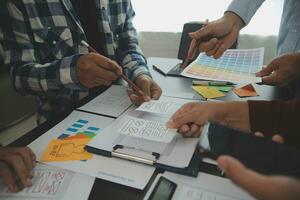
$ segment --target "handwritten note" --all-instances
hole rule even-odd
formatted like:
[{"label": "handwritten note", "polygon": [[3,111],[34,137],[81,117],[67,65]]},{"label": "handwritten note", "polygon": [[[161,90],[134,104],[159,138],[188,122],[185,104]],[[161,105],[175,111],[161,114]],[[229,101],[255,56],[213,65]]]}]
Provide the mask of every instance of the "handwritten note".
[{"label": "handwritten note", "polygon": [[49,162],[65,161],[80,160],[88,160],[92,158],[92,154],[88,153],[85,149],[84,151],[84,147],[91,139],[89,138],[86,138],[82,139],[74,139],[64,140],[56,139],[51,141],[44,153],[41,159],[42,161]]},{"label": "handwritten note", "polygon": [[217,89],[209,86],[192,86],[193,89],[205,98],[210,99],[216,98],[223,97],[226,95]]},{"label": "handwritten note", "polygon": [[246,85],[240,88],[236,88],[233,90],[235,93],[236,94],[240,97],[249,97],[258,96],[258,94],[252,84],[247,84],[249,85]]},{"label": "handwritten note", "polygon": [[174,102],[165,100],[152,100],[148,102],[145,102],[139,106],[136,110],[141,111],[149,112],[159,114],[165,114],[169,113],[172,109],[172,107],[174,104]]}]

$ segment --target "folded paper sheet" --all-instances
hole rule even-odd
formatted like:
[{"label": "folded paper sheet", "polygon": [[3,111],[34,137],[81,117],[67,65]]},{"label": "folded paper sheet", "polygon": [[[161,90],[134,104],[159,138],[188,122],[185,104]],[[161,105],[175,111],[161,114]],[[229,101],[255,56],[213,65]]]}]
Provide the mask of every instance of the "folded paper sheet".
[{"label": "folded paper sheet", "polygon": [[247,84],[249,85],[246,85],[240,88],[236,88],[233,90],[235,93],[236,94],[240,97],[250,97],[259,96],[254,87],[252,84]]}]

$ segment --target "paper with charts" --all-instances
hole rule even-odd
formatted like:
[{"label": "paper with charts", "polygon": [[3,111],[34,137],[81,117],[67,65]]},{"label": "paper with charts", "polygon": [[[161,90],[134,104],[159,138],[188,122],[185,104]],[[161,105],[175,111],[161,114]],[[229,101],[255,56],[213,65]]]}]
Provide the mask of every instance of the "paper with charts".
[{"label": "paper with charts", "polygon": [[213,80],[220,81],[229,81],[235,83],[256,83],[261,82],[261,78],[255,76],[255,73],[261,70],[263,65],[264,48],[258,48],[254,49],[239,49],[227,50],[219,59],[215,59],[206,55],[205,53],[200,53],[196,60],[186,67],[182,73],[182,75],[187,77],[199,79]]},{"label": "paper with charts", "polygon": [[6,198],[10,199],[14,197],[22,198],[43,199],[59,199],[63,196],[67,189],[75,173],[65,170],[44,165],[38,164],[34,171],[34,176],[32,180],[33,184],[31,187],[25,188],[21,191],[17,193],[13,193],[9,192],[7,188],[3,184],[1,181],[0,186],[0,195],[1,199],[6,197]]},{"label": "paper with charts", "polygon": [[[104,128],[114,121],[115,119],[78,111],[73,111],[70,115],[30,144],[29,146],[34,152],[39,160],[41,159],[47,147],[54,139],[55,145],[73,143],[70,149],[69,145],[63,148],[63,162],[46,162],[50,165],[66,169],[87,175],[91,177],[95,177],[131,187],[142,189],[146,186],[153,173],[155,168],[137,163],[127,161],[116,158],[112,158],[95,155],[91,157],[80,157],[81,160],[66,160],[66,155],[73,157],[75,154],[70,154],[70,152],[74,152],[74,144],[76,143],[84,144],[91,139],[100,135],[101,135]],[[76,157],[80,155],[76,153]],[[141,173],[136,173],[137,170]],[[60,153],[55,155],[61,155]],[[61,142],[57,141],[61,140]]]}]

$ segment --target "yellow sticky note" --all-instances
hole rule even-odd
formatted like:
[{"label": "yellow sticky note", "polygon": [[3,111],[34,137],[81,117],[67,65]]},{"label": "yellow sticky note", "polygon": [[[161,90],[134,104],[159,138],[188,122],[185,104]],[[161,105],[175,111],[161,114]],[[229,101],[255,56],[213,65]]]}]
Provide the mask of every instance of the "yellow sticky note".
[{"label": "yellow sticky note", "polygon": [[207,86],[192,86],[193,89],[205,98],[210,99],[214,98],[223,97],[225,96],[225,94],[221,92],[217,89],[213,87]]},{"label": "yellow sticky note", "polygon": [[57,139],[53,140],[49,143],[47,148],[44,153],[41,159],[41,161],[50,162],[65,161],[80,160],[88,160],[92,158],[92,154],[87,152],[84,148],[87,143],[91,140],[90,138],[87,138],[83,139],[63,140]]}]

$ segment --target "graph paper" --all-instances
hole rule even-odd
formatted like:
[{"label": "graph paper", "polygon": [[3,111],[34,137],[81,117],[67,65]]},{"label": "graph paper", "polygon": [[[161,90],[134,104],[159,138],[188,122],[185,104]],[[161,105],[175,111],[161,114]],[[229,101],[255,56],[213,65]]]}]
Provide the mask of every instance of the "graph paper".
[{"label": "graph paper", "polygon": [[229,81],[235,83],[254,83],[261,82],[261,78],[255,76],[255,73],[261,70],[263,65],[264,48],[259,48],[255,49],[243,49],[227,50],[219,59],[215,59],[206,55],[205,53],[201,53],[194,62],[193,62],[187,67],[186,67],[182,73],[182,75],[187,77],[199,79],[213,80],[222,81]]}]

